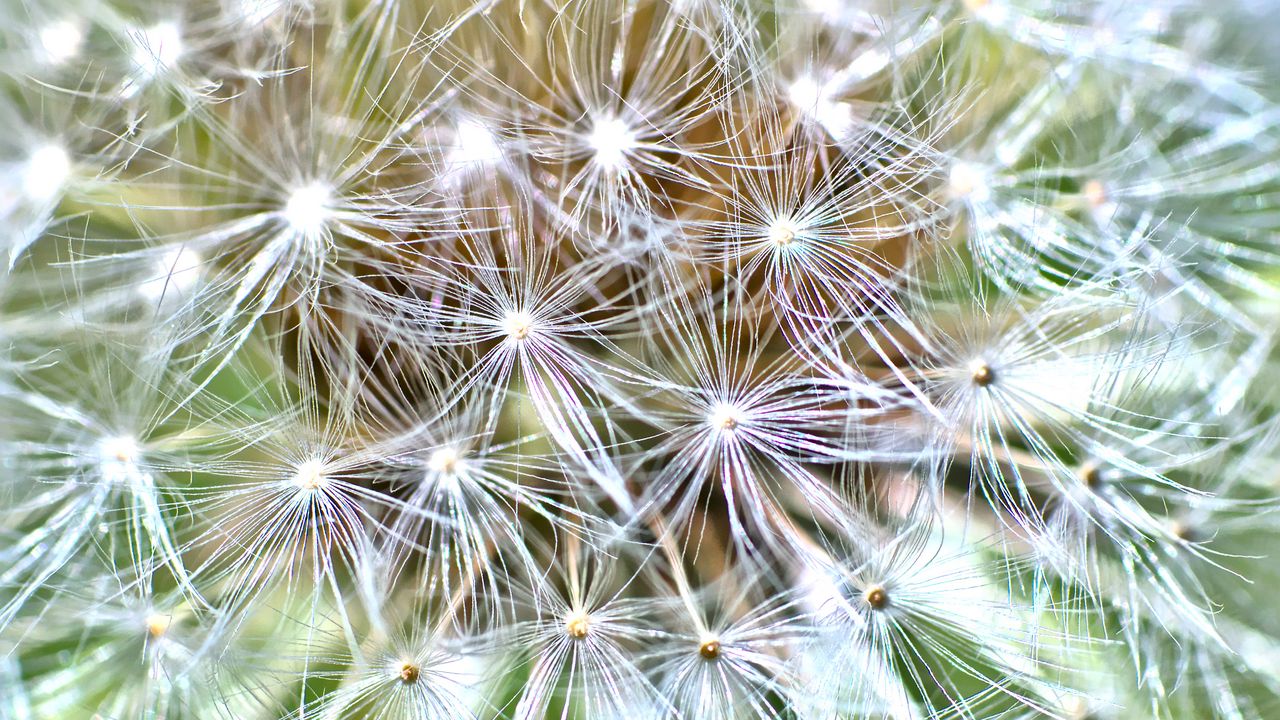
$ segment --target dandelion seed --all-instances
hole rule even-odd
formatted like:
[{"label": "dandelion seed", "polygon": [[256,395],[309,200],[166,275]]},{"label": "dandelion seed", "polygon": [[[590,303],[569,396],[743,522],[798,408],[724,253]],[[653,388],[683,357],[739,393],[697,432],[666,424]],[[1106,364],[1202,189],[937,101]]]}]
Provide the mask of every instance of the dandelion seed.
[{"label": "dandelion seed", "polygon": [[948,187],[952,198],[980,204],[988,202],[992,195],[987,175],[982,169],[971,163],[960,161],[953,163],[949,172]]},{"label": "dandelion seed", "polygon": [[234,13],[242,22],[251,27],[263,24],[286,8],[292,0],[234,0]]},{"label": "dandelion seed", "polygon": [[781,218],[773,222],[769,229],[768,236],[768,241],[780,250],[784,250],[790,247],[797,238],[798,230],[795,225],[790,219]]},{"label": "dandelion seed", "polygon": [[309,238],[314,237],[322,231],[328,222],[333,190],[322,182],[312,182],[297,187],[290,192],[282,211],[282,216],[289,228],[300,235]]},{"label": "dandelion seed", "polygon": [[461,457],[456,449],[450,448],[441,448],[434,451],[431,455],[428,461],[428,468],[433,472],[445,475],[453,474],[458,470]]},{"label": "dandelion seed", "polygon": [[463,170],[487,166],[499,162],[503,157],[503,151],[494,132],[480,120],[472,117],[465,117],[455,123],[455,135],[448,154],[447,163],[451,169]]},{"label": "dandelion seed", "polygon": [[181,27],[177,22],[165,21],[145,28],[136,30],[131,33],[134,43],[132,55],[133,64],[144,80],[154,78],[166,70],[176,67],[183,55],[185,50]]},{"label": "dandelion seed", "polygon": [[129,464],[134,462],[138,454],[138,447],[135,439],[127,436],[121,436],[104,439],[100,445],[101,455],[105,462],[114,462],[124,464]]},{"label": "dandelion seed", "polygon": [[980,387],[986,387],[992,384],[996,379],[996,374],[993,368],[984,360],[979,359],[972,362],[969,368],[970,376],[974,384]]},{"label": "dandelion seed", "polygon": [[1108,193],[1105,185],[1099,180],[1094,179],[1086,182],[1082,188],[1082,194],[1090,206],[1094,208],[1098,208],[1109,201]]},{"label": "dandelion seed", "polygon": [[[572,538],[562,553],[563,561],[552,568],[553,577],[534,577],[536,597],[523,588],[518,596],[527,598],[538,619],[519,625],[519,639],[533,654],[529,663],[516,669],[530,678],[513,716],[522,720],[547,717],[549,704],[567,696],[582,707],[582,720],[597,717],[625,717],[634,708],[664,705],[639,667],[637,651],[649,630],[646,623],[647,603],[641,598],[623,597],[620,590],[637,581],[619,566],[620,557],[607,558],[597,549],[583,546]],[[617,545],[616,550],[625,550],[625,545]]]},{"label": "dandelion seed", "polygon": [[744,423],[745,417],[742,411],[734,405],[726,403],[720,403],[713,407],[708,420],[710,424],[714,429],[730,433]]},{"label": "dandelion seed", "polygon": [[[33,704],[40,714],[64,715],[63,708],[78,707],[85,717],[158,717],[170,714],[178,708],[208,717],[227,711],[239,716],[250,711],[250,703],[228,697],[226,693],[244,680],[244,656],[238,647],[228,645],[192,616],[189,607],[167,595],[137,595],[136,577],[125,574],[118,579],[130,589],[109,594],[84,583],[48,609],[62,620],[41,629],[40,646],[46,649],[28,655]],[[228,665],[212,672],[210,653],[222,652]],[[72,648],[56,652],[46,651],[50,646]]]},{"label": "dandelion seed", "polygon": [[636,135],[619,116],[603,116],[595,118],[587,141],[593,152],[593,161],[607,170],[620,171],[627,163],[627,158],[636,146]]},{"label": "dandelion seed", "polygon": [[834,84],[811,75],[806,75],[795,80],[786,87],[787,98],[796,110],[803,116],[812,118],[836,139],[845,139],[854,127],[853,106],[847,102],[833,98]]},{"label": "dandelion seed", "polygon": [[409,661],[404,661],[401,665],[399,669],[398,675],[401,682],[407,685],[417,684],[420,674],[420,670],[419,666]]},{"label": "dandelion seed", "polygon": [[72,166],[70,157],[64,148],[55,144],[46,144],[36,149],[27,160],[22,176],[22,188],[25,195],[33,201],[39,203],[48,203],[55,199],[71,176]]},{"label": "dandelion seed", "polygon": [[964,7],[977,18],[986,23],[996,26],[1000,26],[1007,22],[1011,12],[1005,0],[963,0]]},{"label": "dandelion seed", "polygon": [[522,341],[528,338],[535,327],[533,317],[528,311],[518,310],[507,313],[502,322],[502,327],[508,338],[514,341]]},{"label": "dandelion seed", "polygon": [[99,339],[64,336],[58,379],[75,379],[65,384],[33,376],[26,391],[16,394],[0,390],[0,400],[12,429],[4,442],[14,477],[0,477],[0,488],[18,501],[3,510],[3,524],[14,532],[14,544],[0,549],[1,577],[13,590],[0,607],[0,630],[6,627],[31,599],[40,597],[59,576],[75,567],[84,552],[98,549],[95,533],[102,524],[108,527],[105,543],[113,544],[114,532],[126,527],[131,540],[108,555],[113,571],[146,580],[163,568],[183,594],[198,604],[202,599],[185,568],[181,541],[171,519],[172,478],[166,470],[180,466],[192,449],[173,421],[185,412],[170,393],[181,393],[185,379],[170,365],[171,357],[155,351],[147,341],[137,340],[127,346]]},{"label": "dandelion seed", "polygon": [[704,639],[699,643],[698,652],[701,657],[706,660],[716,660],[720,658],[721,654],[721,645],[720,640],[716,637],[712,636]]},{"label": "dandelion seed", "polygon": [[464,47],[450,51],[453,60],[467,66],[475,65],[491,103],[511,115],[518,133],[546,173],[536,171],[530,179],[545,192],[551,192],[552,213],[583,236],[573,238],[585,244],[604,245],[600,230],[615,231],[622,219],[670,204],[687,188],[706,193],[711,185],[695,168],[714,143],[695,140],[698,128],[713,126],[719,107],[717,94],[722,87],[719,48],[709,27],[687,19],[678,3],[653,3],[642,14],[608,0],[588,0],[567,5],[550,25],[547,44],[555,48],[549,73],[564,79],[548,86],[538,70],[546,60],[529,61],[519,49],[509,45],[511,62],[496,66],[475,60],[495,54],[486,47]]},{"label": "dandelion seed", "polygon": [[[344,639],[353,645],[333,655],[326,666],[310,668],[310,678],[333,683],[337,689],[308,698],[299,713],[308,717],[365,717],[386,720],[476,720],[492,709],[486,701],[492,680],[499,675],[491,667],[504,661],[479,638],[451,635],[442,615],[405,613],[393,603],[375,602],[384,612],[373,617],[372,628],[355,637],[334,637],[332,632],[325,632],[317,639],[341,645]],[[316,655],[309,642],[302,647],[301,661]],[[301,621],[297,624],[305,630],[309,623]]]},{"label": "dandelion seed", "polygon": [[1188,543],[1198,543],[1205,539],[1205,534],[1195,525],[1189,521],[1182,519],[1173,519],[1168,526],[1168,531],[1171,536]]},{"label": "dandelion seed", "polygon": [[61,20],[52,23],[41,29],[39,33],[40,46],[45,56],[46,61],[55,65],[63,63],[74,57],[80,52],[84,38],[84,33],[81,27],[72,20]]},{"label": "dandelion seed", "polygon": [[319,458],[306,461],[299,465],[291,479],[291,483],[300,490],[307,491],[315,491],[323,488],[328,484],[327,463]]},{"label": "dandelion seed", "polygon": [[155,262],[153,275],[144,280],[136,286],[137,294],[153,304],[162,300],[176,302],[188,298],[197,287],[205,266],[204,259],[197,251],[185,246],[169,250]]},{"label": "dandelion seed", "polygon": [[863,596],[866,603],[874,610],[883,610],[889,605],[889,595],[883,587],[876,585],[865,590]]},{"label": "dandelion seed", "polygon": [[[679,716],[704,720],[778,720],[781,716],[766,698],[775,697],[790,698],[793,678],[790,651],[805,635],[804,623],[795,617],[788,592],[761,599],[757,596],[758,582],[736,569],[699,591],[687,586],[690,581],[681,570],[675,568],[673,593],[680,599],[671,609],[671,617],[659,620],[663,638],[652,651],[658,690],[675,707],[671,711]],[[679,561],[674,547],[667,552],[673,560]]]},{"label": "dandelion seed", "polygon": [[1096,463],[1089,462],[1081,466],[1078,476],[1085,487],[1091,490],[1095,490],[1101,485],[1103,477],[1103,469]]},{"label": "dandelion seed", "polygon": [[590,617],[582,613],[576,613],[566,618],[565,623],[565,630],[568,636],[576,640],[581,640],[587,637],[590,629]]},{"label": "dandelion seed", "polygon": [[[848,528],[835,537],[825,534],[822,542],[853,554],[836,567],[829,566],[825,551],[814,549],[813,568],[823,568],[835,582],[814,580],[814,593],[835,593],[823,599],[818,595],[811,601],[824,605],[822,628],[841,628],[832,635],[822,631],[815,639],[815,651],[821,653],[825,663],[814,679],[813,700],[819,703],[843,696],[845,704],[863,702],[874,693],[889,697],[904,690],[909,697],[922,697],[929,711],[948,708],[957,697],[974,717],[985,703],[1008,703],[1007,707],[1036,707],[1041,689],[1020,636],[1030,621],[1021,617],[1000,590],[977,579],[986,575],[984,561],[974,545],[957,543],[940,536],[939,528],[907,521],[909,526],[868,542],[863,530]],[[872,683],[843,681],[856,669],[882,676],[891,686],[877,691]],[[985,689],[968,698],[961,689],[969,681],[979,681]],[[893,667],[914,666],[922,670],[893,671]],[[1009,686],[991,682],[996,678],[1010,678]],[[820,692],[828,682],[834,692]]]},{"label": "dandelion seed", "polygon": [[168,631],[173,621],[173,616],[154,613],[146,617],[146,629],[149,636],[152,640],[157,640],[163,637]]}]

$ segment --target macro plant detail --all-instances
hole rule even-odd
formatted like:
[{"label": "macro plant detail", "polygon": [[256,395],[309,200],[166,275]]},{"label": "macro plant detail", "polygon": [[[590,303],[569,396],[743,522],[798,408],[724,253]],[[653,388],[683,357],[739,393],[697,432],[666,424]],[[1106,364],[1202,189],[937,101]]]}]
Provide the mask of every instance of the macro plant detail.
[{"label": "macro plant detail", "polygon": [[621,720],[1263,720],[1280,716],[1280,580],[1273,549],[1280,539],[1280,94],[1279,11],[1266,1],[922,0],[0,0],[0,720]]}]

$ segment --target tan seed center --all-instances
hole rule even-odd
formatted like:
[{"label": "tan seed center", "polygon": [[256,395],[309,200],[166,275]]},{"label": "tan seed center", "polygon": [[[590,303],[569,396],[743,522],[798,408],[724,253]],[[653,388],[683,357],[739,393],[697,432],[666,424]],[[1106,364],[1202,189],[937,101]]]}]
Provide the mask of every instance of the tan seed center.
[{"label": "tan seed center", "polygon": [[707,660],[715,660],[719,658],[721,653],[721,644],[718,639],[712,638],[703,641],[699,646],[699,653],[701,657]]},{"label": "tan seed center", "polygon": [[868,605],[875,610],[880,610],[885,608],[889,602],[889,596],[883,587],[877,586],[873,586],[865,591],[864,598]]},{"label": "tan seed center", "polygon": [[580,640],[585,638],[589,632],[590,622],[588,616],[579,614],[573,616],[566,620],[565,626],[567,635],[576,640]]},{"label": "tan seed center", "polygon": [[979,362],[973,366],[971,376],[974,383],[980,387],[985,387],[990,385],[995,379],[995,373],[991,366],[985,362]]}]

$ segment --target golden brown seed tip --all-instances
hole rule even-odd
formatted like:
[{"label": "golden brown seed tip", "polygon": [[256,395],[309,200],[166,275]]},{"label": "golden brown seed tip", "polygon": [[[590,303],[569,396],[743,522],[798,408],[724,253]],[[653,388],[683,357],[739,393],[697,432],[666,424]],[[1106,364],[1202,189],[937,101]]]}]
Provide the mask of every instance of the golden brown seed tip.
[{"label": "golden brown seed tip", "polygon": [[971,371],[971,377],[973,382],[980,387],[985,387],[990,385],[995,379],[995,372],[987,362],[980,361],[972,366]]},{"label": "golden brown seed tip", "polygon": [[420,669],[416,664],[409,662],[404,662],[401,667],[399,674],[400,681],[406,684],[413,684],[418,681],[420,674]]},{"label": "golden brown seed tip", "polygon": [[1079,476],[1084,485],[1088,488],[1095,489],[1101,484],[1102,476],[1102,471],[1101,467],[1094,463],[1090,462],[1081,467],[1079,472]]},{"label": "golden brown seed tip", "polygon": [[701,657],[707,660],[714,660],[719,658],[721,651],[721,644],[719,640],[715,638],[710,638],[703,641],[699,646],[699,653]]},{"label": "golden brown seed tip", "polygon": [[864,598],[868,605],[875,610],[880,610],[886,607],[890,601],[887,593],[883,587],[879,586],[874,586],[865,590]]},{"label": "golden brown seed tip", "polygon": [[1196,526],[1185,520],[1178,519],[1170,522],[1169,531],[1176,539],[1188,543],[1199,543],[1204,539]]}]

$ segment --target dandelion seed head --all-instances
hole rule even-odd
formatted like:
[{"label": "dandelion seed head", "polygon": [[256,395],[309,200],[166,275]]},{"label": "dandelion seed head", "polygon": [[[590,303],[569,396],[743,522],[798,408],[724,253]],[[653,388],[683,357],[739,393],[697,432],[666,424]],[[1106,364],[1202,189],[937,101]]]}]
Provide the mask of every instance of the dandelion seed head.
[{"label": "dandelion seed head", "polygon": [[508,338],[514,341],[522,341],[528,338],[534,329],[534,321],[532,316],[529,312],[521,310],[508,312],[502,322],[502,328]]},{"label": "dandelion seed head", "polygon": [[320,459],[310,459],[298,465],[290,480],[294,487],[302,491],[308,492],[321,489],[329,483],[327,463]]},{"label": "dandelion seed head", "polygon": [[83,43],[84,33],[80,26],[69,20],[62,20],[47,25],[39,31],[39,42],[46,61],[50,64],[57,65],[65,62],[78,54]]},{"label": "dandelion seed head", "polygon": [[745,420],[745,414],[737,407],[728,403],[720,403],[713,407],[708,416],[708,422],[713,429],[724,432],[731,432],[737,429]]},{"label": "dandelion seed head", "polygon": [[181,29],[177,23],[172,21],[165,21],[133,32],[134,47],[132,53],[132,61],[137,70],[145,77],[155,77],[165,70],[175,67],[185,51]]},{"label": "dandelion seed head", "polygon": [[634,151],[637,141],[636,133],[620,118],[615,115],[603,115],[595,119],[587,140],[589,146],[593,151],[593,161],[602,168],[613,171],[621,170],[626,166],[628,153]]},{"label": "dandelion seed head", "polygon": [[698,652],[701,657],[706,660],[717,660],[721,655],[721,643],[718,637],[714,636],[707,636],[702,639],[698,647]]},{"label": "dandelion seed head", "polygon": [[571,639],[580,640],[586,638],[590,630],[590,617],[584,612],[578,611],[567,616],[565,620],[565,632]]},{"label": "dandelion seed head", "polygon": [[[1200,653],[1217,597],[1191,565],[1237,514],[1199,472],[1225,453],[1249,457],[1243,498],[1262,491],[1253,468],[1274,465],[1269,396],[1241,424],[1222,422],[1267,368],[1275,318],[1252,317],[1256,296],[1270,296],[1270,160],[1277,109],[1239,57],[1213,58],[1218,33],[1162,9],[1066,8],[1011,0],[957,0],[944,10],[801,0],[777,27],[781,55],[758,43],[759,14],[735,4],[682,0],[637,12],[605,2],[526,8],[550,42],[520,42],[526,7],[480,3],[438,14],[429,3],[324,4],[310,0],[218,0],[216,10],[127,21],[111,11],[43,15],[21,38],[31,61],[62,82],[25,84],[4,115],[20,125],[0,214],[42,246],[37,258],[11,246],[5,271],[0,396],[14,430],[0,534],[9,544],[0,630],[64,616],[85,648],[57,661],[59,676],[92,678],[73,700],[103,714],[207,706],[185,701],[189,686],[269,705],[233,715],[442,716],[589,714],[602,717],[957,716],[1053,714],[1069,719],[1128,713],[1094,692],[1070,699],[1038,656],[1041,627],[1049,650],[1129,642],[1149,706],[1179,714],[1166,647]],[[325,683],[291,694],[293,659],[280,667],[281,692],[256,692],[259,674],[160,678],[160,659],[195,667],[261,653],[260,628],[298,646]],[[1,707],[51,706],[41,672],[44,641],[0,662]],[[1044,622],[1040,598],[1012,590],[1028,571],[1067,608],[1108,622]],[[90,341],[148,341],[136,384]],[[1234,360],[1237,336],[1262,348],[1224,392],[1197,381]],[[955,15],[979,31],[979,53],[936,53]],[[45,334],[43,314],[74,321],[76,338]],[[1251,698],[1197,714],[1248,716]],[[95,608],[126,589],[131,603],[110,615]],[[1215,554],[1232,576],[1263,566]],[[1195,684],[1226,699],[1235,678]],[[976,102],[995,72],[1009,90]],[[91,613],[61,587],[90,588]]]},{"label": "dandelion seed head", "polygon": [[323,229],[329,218],[330,210],[329,206],[332,201],[332,189],[324,183],[312,182],[299,186],[290,192],[283,209],[283,217],[290,229],[302,236],[314,236]]},{"label": "dandelion seed head", "polygon": [[50,143],[38,147],[29,157],[22,171],[22,188],[25,195],[34,202],[50,202],[61,192],[71,174],[72,168],[70,156],[64,148],[56,144]]}]

